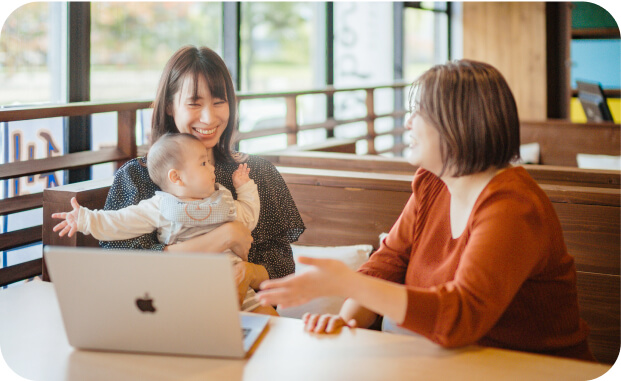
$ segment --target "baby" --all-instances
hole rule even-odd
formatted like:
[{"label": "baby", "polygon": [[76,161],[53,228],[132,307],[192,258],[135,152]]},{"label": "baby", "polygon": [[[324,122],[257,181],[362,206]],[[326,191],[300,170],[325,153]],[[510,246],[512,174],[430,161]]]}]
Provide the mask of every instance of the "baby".
[{"label": "baby", "polygon": [[[96,239],[104,241],[122,240],[136,237],[156,231],[159,242],[169,245],[184,241],[212,230],[226,222],[238,220],[251,230],[257,225],[260,208],[257,186],[249,176],[249,169],[245,163],[239,165],[232,178],[238,199],[234,200],[230,191],[215,181],[214,167],[209,163],[206,149],[199,139],[190,134],[180,133],[178,134],[167,134],[159,138],[149,151],[147,158],[147,166],[150,177],[163,190],[156,192],[155,196],[139,203],[116,211],[91,210],[80,206],[74,197],[71,201],[73,211],[65,213],[54,213],[51,217],[65,220],[54,226],[53,231],[60,231],[59,236],[67,234],[71,237],[77,231],[87,234],[92,234]],[[252,311],[261,306],[255,299],[255,291],[250,287],[240,308],[245,311]],[[235,263],[242,260],[230,251],[226,252]]]}]

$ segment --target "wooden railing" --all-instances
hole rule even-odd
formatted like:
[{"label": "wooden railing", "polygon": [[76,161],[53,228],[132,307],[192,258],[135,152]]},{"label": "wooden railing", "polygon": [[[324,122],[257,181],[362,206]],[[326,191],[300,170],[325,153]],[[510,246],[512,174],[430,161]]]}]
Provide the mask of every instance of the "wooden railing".
[{"label": "wooden railing", "polygon": [[[328,87],[324,89],[304,91],[263,94],[238,94],[238,102],[243,105],[244,100],[263,99],[284,99],[286,106],[283,125],[270,126],[259,130],[237,133],[235,141],[275,135],[283,133],[287,134],[287,146],[298,145],[297,134],[301,131],[322,128],[332,132],[337,126],[358,122],[365,122],[367,127],[365,132],[354,140],[366,140],[369,154],[388,152],[400,152],[404,148],[402,144],[398,144],[387,150],[379,152],[375,149],[375,138],[382,135],[402,136],[405,127],[399,121],[407,114],[403,107],[395,109],[391,112],[384,114],[375,114],[375,89],[391,89],[395,92],[401,92],[408,83],[396,83],[387,85],[369,87],[341,88]],[[84,102],[60,105],[52,105],[6,109],[0,110],[0,123],[61,117],[86,116],[102,113],[117,112],[117,146],[103,148],[98,150],[64,154],[60,156],[9,163],[0,166],[0,180],[8,180],[37,174],[88,167],[103,163],[114,163],[117,167],[144,151],[147,147],[138,147],[136,143],[137,112],[151,107],[151,100],[141,101],[110,103]],[[324,95],[329,99],[339,92],[361,92],[366,94],[366,115],[349,119],[336,119],[328,116],[322,123],[298,124],[298,98],[307,95]],[[0,252],[42,241],[42,226],[38,225],[6,233],[0,235]],[[42,207],[42,193],[11,196],[0,201],[0,217],[19,212]],[[40,274],[42,260],[38,259],[7,267],[0,268],[0,286]],[[375,133],[375,122],[377,118],[393,118],[396,122],[392,130],[381,133]]]}]

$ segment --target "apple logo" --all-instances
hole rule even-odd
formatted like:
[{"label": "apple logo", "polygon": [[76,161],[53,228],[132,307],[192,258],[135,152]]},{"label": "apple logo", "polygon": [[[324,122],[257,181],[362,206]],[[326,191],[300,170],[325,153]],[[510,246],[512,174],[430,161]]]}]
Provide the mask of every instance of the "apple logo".
[{"label": "apple logo", "polygon": [[149,297],[148,293],[145,293],[145,294],[144,298],[137,298],[136,300],[136,304],[139,310],[143,312],[147,312],[152,313],[156,312],[156,308],[153,305],[153,299]]}]

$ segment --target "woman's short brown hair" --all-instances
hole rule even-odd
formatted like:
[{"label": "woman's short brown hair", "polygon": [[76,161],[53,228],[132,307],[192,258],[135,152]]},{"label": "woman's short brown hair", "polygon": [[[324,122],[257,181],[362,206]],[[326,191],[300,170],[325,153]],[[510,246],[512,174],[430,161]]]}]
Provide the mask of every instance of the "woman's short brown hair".
[{"label": "woman's short brown hair", "polygon": [[440,135],[440,149],[444,165],[441,173],[449,169],[452,176],[462,176],[484,171],[491,167],[505,168],[512,160],[519,158],[519,122],[516,104],[509,86],[499,71],[489,64],[468,60],[460,60],[433,67],[420,76],[413,84],[410,94],[410,105],[412,112],[417,112],[437,129]]},{"label": "woman's short brown hair", "polygon": [[181,48],[169,59],[162,73],[153,105],[152,132],[151,140],[154,142],[166,133],[179,133],[173,117],[167,114],[167,108],[172,109],[173,96],[180,90],[187,75],[192,76],[194,83],[194,96],[197,96],[199,78],[203,76],[213,96],[227,101],[229,108],[229,118],[227,126],[217,144],[213,149],[215,160],[226,162],[234,161],[231,145],[232,136],[235,131],[237,119],[237,104],[235,92],[231,76],[226,65],[220,56],[210,48],[187,45]]}]

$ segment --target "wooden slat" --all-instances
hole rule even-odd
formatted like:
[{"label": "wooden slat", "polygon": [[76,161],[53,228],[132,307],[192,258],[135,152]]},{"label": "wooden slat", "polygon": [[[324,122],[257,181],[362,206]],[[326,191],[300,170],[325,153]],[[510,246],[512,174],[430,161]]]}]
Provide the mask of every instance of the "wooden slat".
[{"label": "wooden slat", "polygon": [[520,121],[520,134],[521,144],[532,143],[538,143],[540,147],[540,164],[577,167],[576,157],[577,153],[621,156],[621,126],[612,122],[579,124],[561,120],[549,120],[540,122],[532,121]]},{"label": "wooden slat", "polygon": [[590,186],[618,188],[621,186],[621,171],[589,169],[570,167],[543,165],[522,165],[536,181],[552,184],[557,183],[565,185]]},{"label": "wooden slat", "polygon": [[574,28],[571,33],[572,39],[620,39],[620,31],[618,27],[616,28]]},{"label": "wooden slat", "polygon": [[95,151],[87,151],[68,154],[61,156],[42,159],[37,159],[4,164],[2,166],[2,173],[0,176],[0,180],[3,180],[35,174],[41,173],[52,172],[59,170],[74,169],[101,163],[132,159],[114,146],[113,148],[105,148]]},{"label": "wooden slat", "polygon": [[582,204],[593,205],[612,206],[619,207],[621,203],[621,190],[612,188],[604,188],[588,187],[547,184],[538,184],[546,193],[552,202],[561,203]]},{"label": "wooden slat", "polygon": [[580,315],[587,323],[590,329],[589,342],[593,354],[598,361],[612,364],[616,361],[619,354],[620,342],[620,287],[621,277],[612,275],[592,273],[577,271],[578,302],[580,307]]},{"label": "wooden slat", "polygon": [[8,285],[12,283],[30,278],[42,274],[42,259],[36,259],[30,261],[18,264],[3,268],[0,268],[0,286]]},{"label": "wooden slat", "polygon": [[[286,166],[358,171],[392,173],[412,174],[417,170],[405,158],[368,155],[355,155],[340,153],[331,153],[307,151],[294,151],[290,150],[266,153],[261,155],[276,165]],[[559,166],[539,165],[522,165],[538,183],[609,188],[618,189],[621,185],[621,171],[586,169]]]},{"label": "wooden slat", "polygon": [[396,174],[386,174],[364,173],[349,171],[323,170],[308,168],[282,167],[277,168],[287,183],[302,184],[329,187],[359,189],[366,189],[407,192],[411,192],[411,186],[412,176]]},{"label": "wooden slat", "polygon": [[99,113],[123,111],[132,110],[147,109],[151,107],[152,101],[145,101],[108,103],[88,102],[77,102],[64,105],[49,105],[37,107],[17,108],[0,109],[0,122],[7,122],[38,119],[87,115]]},{"label": "wooden slat", "polygon": [[287,152],[293,152],[316,151],[323,153],[330,152],[335,152],[351,154],[355,154],[356,143],[357,139],[347,138],[329,138],[325,140],[317,143],[309,144],[301,146],[291,146],[286,149]]},{"label": "wooden slat", "polygon": [[0,235],[0,251],[4,251],[36,242],[41,241],[42,237],[42,225],[31,227],[18,230],[1,234]]},{"label": "wooden slat", "polygon": [[365,107],[366,105],[367,119],[366,123],[367,125],[367,149],[369,154],[376,154],[375,143],[375,121],[374,98],[374,90],[367,90],[366,92]]},{"label": "wooden slat", "polygon": [[35,193],[33,194],[29,194],[0,200],[0,215],[5,215],[9,214],[37,208],[42,206],[42,193]]},{"label": "wooden slat", "polygon": [[287,146],[289,146],[297,144],[297,133],[298,129],[297,116],[297,99],[295,96],[285,97],[286,108],[286,112],[285,123],[287,131]]},{"label": "wooden slat", "polygon": [[235,96],[240,100],[246,100],[270,98],[285,98],[291,96],[296,96],[320,94],[332,95],[337,92],[341,92],[364,91],[369,89],[386,88],[392,88],[394,89],[407,87],[412,84],[409,82],[397,82],[389,84],[382,84],[370,86],[339,88],[337,89],[332,86],[328,86],[322,89],[314,89],[302,91],[281,92],[271,93],[239,93]]},{"label": "wooden slat", "polygon": [[331,152],[301,151],[287,150],[262,154],[260,155],[278,166],[297,167],[318,168],[340,170],[374,172],[406,174],[409,173],[414,174],[416,169],[403,158],[390,158],[382,156],[368,155],[354,155],[345,153]]},{"label": "wooden slat", "polygon": [[584,271],[620,275],[620,257],[620,207],[583,204],[557,203],[553,202],[554,208],[559,218],[563,232],[564,240],[568,251],[575,259],[577,269]]}]

